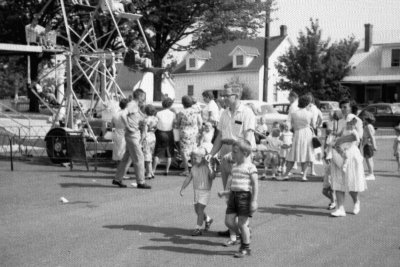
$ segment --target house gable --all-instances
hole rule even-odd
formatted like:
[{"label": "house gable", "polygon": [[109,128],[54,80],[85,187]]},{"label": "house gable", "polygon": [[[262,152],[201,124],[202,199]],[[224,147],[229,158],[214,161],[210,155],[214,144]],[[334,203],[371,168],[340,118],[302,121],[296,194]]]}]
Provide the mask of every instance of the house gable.
[{"label": "house gable", "polygon": [[199,50],[195,50],[197,51],[188,52],[186,56],[185,55],[185,60],[186,70],[189,71],[194,71],[199,69],[205,64],[207,60],[211,59],[211,55],[210,51]]},{"label": "house gable", "polygon": [[260,54],[257,48],[255,47],[242,46],[238,45],[228,55],[232,57],[233,67],[234,68],[244,68],[248,66],[254,59],[254,58],[259,56]]}]

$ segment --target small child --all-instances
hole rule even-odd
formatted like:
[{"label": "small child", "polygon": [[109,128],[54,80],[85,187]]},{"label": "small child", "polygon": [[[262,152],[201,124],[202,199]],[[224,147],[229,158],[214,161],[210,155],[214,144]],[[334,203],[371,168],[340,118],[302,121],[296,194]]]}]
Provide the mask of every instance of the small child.
[{"label": "small child", "polygon": [[365,159],[368,170],[368,175],[366,176],[366,180],[375,180],[374,171],[374,165],[373,158],[374,152],[377,149],[375,137],[375,130],[372,124],[375,120],[374,116],[369,112],[365,110],[362,114],[363,122],[364,126],[362,142],[361,144],[362,150],[361,150],[363,155]]},{"label": "small child", "polygon": [[336,206],[336,202],[335,193],[332,188],[331,166],[332,156],[332,151],[334,143],[335,137],[333,133],[335,132],[335,122],[337,126],[337,121],[333,121],[333,112],[330,115],[330,120],[327,127],[326,132],[326,136],[324,148],[324,162],[325,162],[324,166],[325,174],[324,172],[323,185],[322,194],[327,197],[330,201],[327,210],[333,210]]},{"label": "small child", "polygon": [[276,179],[277,169],[279,166],[279,153],[284,142],[280,140],[280,131],[278,128],[274,128],[272,131],[271,135],[270,135],[265,139],[264,144],[266,148],[266,152],[263,152],[265,173],[261,178],[261,180],[266,180],[266,174],[269,166],[270,167],[272,168],[272,179]]},{"label": "small child", "polygon": [[206,156],[206,152],[204,148],[199,147],[192,152],[191,157],[192,166],[191,170],[189,174],[185,180],[180,191],[180,195],[183,196],[183,190],[187,187],[189,183],[193,180],[194,197],[194,208],[197,215],[197,224],[195,229],[192,233],[192,236],[198,236],[203,234],[201,228],[204,220],[205,222],[205,226],[204,231],[208,231],[213,221],[204,211],[208,203],[213,180],[215,178],[215,174],[210,165],[204,158]]},{"label": "small child", "polygon": [[288,122],[285,122],[280,125],[281,133],[280,140],[282,140],[282,144],[279,155],[280,159],[280,165],[278,171],[279,172],[285,173],[286,171],[286,157],[289,152],[292,145],[293,138],[293,134],[290,130]]},{"label": "small child", "polygon": [[256,144],[260,144],[262,139],[266,138],[263,136],[267,135],[268,129],[267,122],[266,118],[265,118],[261,116],[258,120],[257,122],[255,134],[256,142]]},{"label": "small child", "polygon": [[394,155],[397,161],[398,167],[398,171],[400,175],[400,125],[396,127],[395,128],[396,133],[396,137],[393,145]]},{"label": "small child", "polygon": [[213,146],[212,140],[214,136],[214,128],[211,122],[206,122],[203,124],[202,135],[201,133],[200,143],[200,147],[201,147],[205,148],[207,153],[210,153]]},{"label": "small child", "polygon": [[154,153],[156,140],[155,134],[155,130],[157,125],[158,120],[155,116],[157,110],[151,105],[145,105],[145,113],[147,116],[144,122],[146,127],[143,140],[143,151],[145,162],[145,179],[152,179],[155,177],[153,172],[152,165],[152,158]]},{"label": "small child", "polygon": [[[347,142],[339,146],[335,146],[334,149],[341,157],[342,158],[341,160],[334,156],[334,154],[331,156],[335,157],[334,162],[337,166],[342,168],[343,172],[347,170],[348,162],[347,149],[351,147],[353,143],[349,142]],[[355,127],[355,126],[357,122],[356,118],[353,118],[352,120],[346,123],[346,127],[345,131],[349,134],[355,131],[355,135],[357,135],[357,133]]]},{"label": "small child", "polygon": [[229,195],[226,212],[225,222],[230,231],[237,234],[241,233],[241,246],[238,252],[234,254],[234,257],[239,258],[251,255],[250,244],[250,238],[249,219],[257,209],[258,187],[258,179],[257,168],[248,160],[251,154],[252,148],[250,143],[246,140],[237,140],[232,147],[232,159],[236,162],[233,166],[231,173],[231,182],[229,191],[219,192],[219,196]]}]

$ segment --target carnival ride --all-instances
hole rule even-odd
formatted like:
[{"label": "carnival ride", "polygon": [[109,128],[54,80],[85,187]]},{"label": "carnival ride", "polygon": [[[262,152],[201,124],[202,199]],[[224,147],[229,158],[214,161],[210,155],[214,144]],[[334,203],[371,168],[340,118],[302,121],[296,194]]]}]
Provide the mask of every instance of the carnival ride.
[{"label": "carnival ride", "polygon": [[[128,67],[143,71],[155,71],[151,66],[151,60],[147,58],[141,58],[137,51],[127,48],[120,28],[126,21],[135,22],[139,30],[147,52],[151,51],[140,22],[141,14],[125,13],[122,5],[112,0],[100,0],[96,1],[88,0],[48,0],[39,14],[43,13],[51,5],[57,4],[61,10],[61,22],[58,34],[58,38],[64,41],[64,45],[58,45],[50,47],[23,46],[19,45],[11,47],[3,44],[3,49],[16,49],[25,50],[27,55],[34,53],[48,53],[56,55],[59,59],[54,66],[54,72],[65,73],[65,81],[59,79],[57,91],[60,104],[53,107],[37,90],[31,90],[40,101],[44,105],[50,110],[53,115],[52,127],[45,137],[47,153],[53,163],[60,163],[68,161],[67,141],[69,133],[76,130],[77,117],[85,126],[87,135],[97,146],[99,133],[94,130],[91,122],[94,118],[93,113],[100,111],[104,113],[110,113],[114,103],[126,97],[116,82],[116,61],[123,61]],[[73,89],[80,79],[84,79],[90,90],[91,94],[90,103],[85,110]],[[78,32],[71,27],[67,7],[72,7],[79,12],[83,21],[84,29]],[[104,131],[106,121],[104,117],[99,123]],[[30,82],[30,62],[28,57],[28,82]],[[118,49],[109,44],[118,42]],[[100,30],[93,25],[100,25]],[[110,121],[111,116],[107,116]]]}]

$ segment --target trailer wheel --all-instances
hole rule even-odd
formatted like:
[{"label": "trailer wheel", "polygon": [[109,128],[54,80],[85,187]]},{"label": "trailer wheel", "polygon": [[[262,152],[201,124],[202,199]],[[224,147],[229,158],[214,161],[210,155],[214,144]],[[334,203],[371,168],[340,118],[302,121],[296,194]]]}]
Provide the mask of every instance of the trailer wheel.
[{"label": "trailer wheel", "polygon": [[64,163],[69,161],[67,153],[67,138],[68,134],[65,128],[54,128],[48,132],[45,138],[47,154],[50,159],[52,163],[59,164]]}]

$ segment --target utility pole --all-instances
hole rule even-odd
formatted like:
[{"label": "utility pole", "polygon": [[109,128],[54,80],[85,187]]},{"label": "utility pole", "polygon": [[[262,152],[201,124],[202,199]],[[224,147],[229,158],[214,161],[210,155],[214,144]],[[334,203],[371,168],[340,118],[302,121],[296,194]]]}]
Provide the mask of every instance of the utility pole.
[{"label": "utility pole", "polygon": [[263,88],[263,101],[268,102],[268,82],[269,62],[269,51],[270,31],[270,7],[267,7],[266,14],[265,32],[264,47],[264,69]]}]

